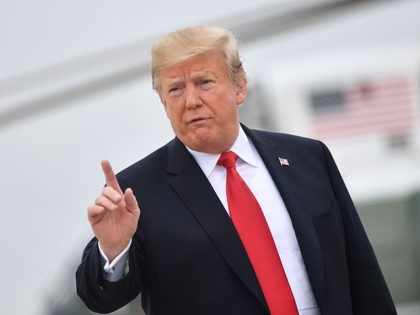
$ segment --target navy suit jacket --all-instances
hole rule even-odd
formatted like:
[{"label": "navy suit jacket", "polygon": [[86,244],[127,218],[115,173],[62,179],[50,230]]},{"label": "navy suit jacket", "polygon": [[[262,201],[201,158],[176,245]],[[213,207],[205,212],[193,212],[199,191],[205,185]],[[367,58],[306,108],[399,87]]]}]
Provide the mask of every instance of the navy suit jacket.
[{"label": "navy suit jacket", "polygon": [[[239,237],[227,213],[207,179],[194,159],[177,138],[121,172],[117,176],[122,189],[131,187],[138,199],[141,210],[139,225],[130,249],[129,272],[125,278],[117,282],[110,282],[103,279],[101,261],[95,238],[88,244],[77,272],[77,291],[88,307],[95,312],[107,313],[120,308],[141,293],[142,306],[147,314],[156,315],[178,314],[189,315],[221,314],[238,315],[248,315],[269,314],[261,289]],[[343,181],[329,151],[324,144],[318,141],[290,135],[252,130],[242,126],[257,149],[272,177],[283,199],[291,218],[315,298],[323,315],[348,315],[352,314],[379,315],[396,314],[394,305],[371,246]],[[290,166],[281,166],[278,157],[287,158]]]}]

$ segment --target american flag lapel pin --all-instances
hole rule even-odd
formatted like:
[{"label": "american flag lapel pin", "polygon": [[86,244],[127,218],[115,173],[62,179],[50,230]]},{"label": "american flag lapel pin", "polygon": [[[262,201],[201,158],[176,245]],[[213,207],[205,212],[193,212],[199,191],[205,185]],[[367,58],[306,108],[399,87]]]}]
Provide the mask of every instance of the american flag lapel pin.
[{"label": "american flag lapel pin", "polygon": [[279,159],[278,157],[281,166],[289,166],[289,161],[287,159],[279,157]]}]

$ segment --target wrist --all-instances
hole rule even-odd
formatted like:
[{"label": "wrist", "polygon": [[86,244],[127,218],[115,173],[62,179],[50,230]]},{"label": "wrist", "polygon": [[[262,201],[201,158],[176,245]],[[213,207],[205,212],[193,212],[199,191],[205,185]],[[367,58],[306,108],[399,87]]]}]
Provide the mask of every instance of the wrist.
[{"label": "wrist", "polygon": [[106,258],[107,262],[110,263],[124,252],[126,252],[131,244],[131,238],[130,240],[123,242],[122,242],[117,245],[110,246],[98,241],[98,246],[101,253],[104,258]]}]

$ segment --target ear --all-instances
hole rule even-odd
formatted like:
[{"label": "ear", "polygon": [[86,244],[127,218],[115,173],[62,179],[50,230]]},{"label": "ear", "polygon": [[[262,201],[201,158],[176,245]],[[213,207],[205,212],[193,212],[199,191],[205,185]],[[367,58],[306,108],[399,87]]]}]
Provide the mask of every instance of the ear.
[{"label": "ear", "polygon": [[247,93],[247,81],[245,77],[241,82],[238,83],[237,87],[238,89],[236,95],[236,101],[237,105],[238,105],[242,104],[245,100]]}]

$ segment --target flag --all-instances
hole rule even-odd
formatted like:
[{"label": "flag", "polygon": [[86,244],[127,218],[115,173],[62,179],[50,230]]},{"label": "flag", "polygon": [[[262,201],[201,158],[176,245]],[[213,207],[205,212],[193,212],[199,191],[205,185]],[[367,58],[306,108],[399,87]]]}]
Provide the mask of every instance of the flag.
[{"label": "flag", "polygon": [[281,166],[289,166],[289,163],[287,159],[279,157],[279,161]]},{"label": "flag", "polygon": [[320,91],[314,91],[311,95],[310,101],[312,109],[310,128],[311,136],[322,139],[333,139],[371,134],[385,134],[391,136],[405,135],[414,130],[416,123],[416,111],[414,82],[404,77],[390,77],[378,79],[349,84],[349,86]]}]

